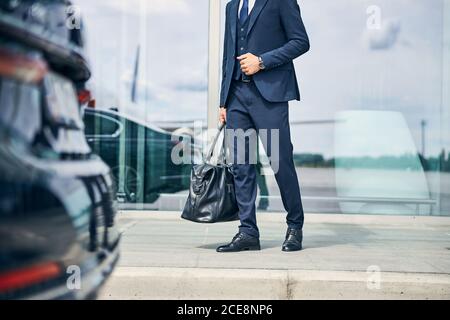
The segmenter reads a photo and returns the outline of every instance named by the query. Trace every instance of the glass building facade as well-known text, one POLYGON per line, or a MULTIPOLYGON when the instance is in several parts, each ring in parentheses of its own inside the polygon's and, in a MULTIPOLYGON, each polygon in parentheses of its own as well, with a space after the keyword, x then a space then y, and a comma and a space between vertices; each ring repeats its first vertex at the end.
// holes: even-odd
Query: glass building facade
MULTIPOLYGON (((303 101, 291 103, 290 112, 295 159, 306 212, 322 213, 426 215, 450 215, 450 0, 379 0, 375 1, 355 0, 304 0, 299 2, 311 43, 311 51, 295 61, 303 101)), ((172 210, 179 210, 183 207, 189 183, 189 166, 172 164, 170 153, 177 144, 172 134, 189 133, 200 146, 205 134, 193 132, 194 122, 201 121, 205 129, 208 109, 217 108, 212 102, 208 107, 208 94, 219 87, 208 76, 208 67, 218 59, 211 59, 210 4, 208 0, 96 1, 78 0, 87 27, 88 43, 94 75, 91 84, 97 99, 96 111, 86 112, 87 132, 90 144, 115 170, 119 201, 124 208, 172 210)), ((270 170, 261 170, 258 205, 261 210, 283 211, 279 192, 270 170)), ((222 18, 227 1, 221 0, 222 18)), ((216 37, 223 37, 223 20, 221 30, 216 37)))

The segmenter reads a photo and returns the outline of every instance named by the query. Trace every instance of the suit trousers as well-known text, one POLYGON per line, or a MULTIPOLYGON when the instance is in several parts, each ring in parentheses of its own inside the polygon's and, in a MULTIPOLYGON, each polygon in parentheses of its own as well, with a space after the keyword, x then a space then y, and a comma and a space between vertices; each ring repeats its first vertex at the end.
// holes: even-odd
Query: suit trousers
POLYGON ((235 186, 236 196, 239 208, 240 225, 239 231, 255 237, 260 237, 256 219, 257 172, 255 163, 251 162, 252 156, 248 153, 255 148, 248 147, 252 138, 245 139, 245 161, 238 161, 239 154, 244 148, 238 146, 239 142, 236 134, 233 136, 229 134, 237 130, 247 132, 261 133, 264 129, 268 134, 261 139, 272 166, 281 195, 283 205, 287 213, 287 223, 290 228, 303 229, 304 215, 298 179, 293 160, 293 146, 291 140, 289 121, 289 109, 288 102, 275 103, 265 100, 254 83, 250 82, 233 81, 227 104, 227 144, 233 150, 232 169, 235 180, 235 186), (279 136, 278 141, 271 141, 273 136, 279 136), (275 135, 271 134, 274 129, 279 133, 275 135), (274 147, 274 143, 278 143, 278 148, 274 147), (272 154, 274 150, 278 155, 272 154))

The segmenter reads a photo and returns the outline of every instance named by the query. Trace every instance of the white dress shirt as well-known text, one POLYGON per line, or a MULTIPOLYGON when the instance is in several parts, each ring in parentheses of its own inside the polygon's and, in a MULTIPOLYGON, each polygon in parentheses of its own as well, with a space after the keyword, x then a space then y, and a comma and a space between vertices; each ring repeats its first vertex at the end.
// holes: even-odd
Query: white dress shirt
MULTIPOLYGON (((249 5, 248 3, 249 9, 248 15, 249 13, 249 16, 255 4, 256 0, 249 0, 249 5)), ((238 13, 238 17, 240 16, 241 8, 242 10, 243 2, 245 0, 240 0, 240 3, 238 13)))

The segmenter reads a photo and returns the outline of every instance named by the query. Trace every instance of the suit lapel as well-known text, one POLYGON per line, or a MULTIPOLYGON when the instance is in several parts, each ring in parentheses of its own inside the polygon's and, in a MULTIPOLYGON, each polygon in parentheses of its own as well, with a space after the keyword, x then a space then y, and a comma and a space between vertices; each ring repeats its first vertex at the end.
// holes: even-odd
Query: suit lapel
POLYGON ((231 30, 232 40, 232 42, 235 46, 236 40, 237 22, 238 22, 237 17, 238 19, 238 12, 239 4, 240 0, 234 0, 230 7, 230 11, 229 13, 231 16, 229 18, 231 30))
MULTIPOLYGON (((263 9, 267 3, 268 0, 256 0, 255 4, 253 8, 249 17, 250 20, 249 23, 247 35, 249 34, 257 19, 263 9)), ((238 0, 237 3, 239 2, 238 0)))

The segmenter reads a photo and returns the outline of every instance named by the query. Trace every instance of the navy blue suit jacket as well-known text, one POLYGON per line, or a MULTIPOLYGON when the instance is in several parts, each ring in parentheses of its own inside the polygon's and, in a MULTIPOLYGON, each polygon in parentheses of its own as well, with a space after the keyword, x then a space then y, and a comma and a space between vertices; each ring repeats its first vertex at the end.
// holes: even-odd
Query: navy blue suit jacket
MULTIPOLYGON (((294 67, 293 60, 308 51, 310 47, 308 36, 302 20, 299 6, 296 0, 257 0, 250 16, 248 32, 248 52, 262 57, 266 68, 253 76, 253 80, 262 96, 270 102, 284 102, 294 100, 300 100, 300 95, 294 67)), ((222 84, 220 106, 226 106, 233 75, 234 65, 239 62, 236 58, 236 37, 238 17, 239 0, 232 0, 227 4, 226 13, 222 84)))

